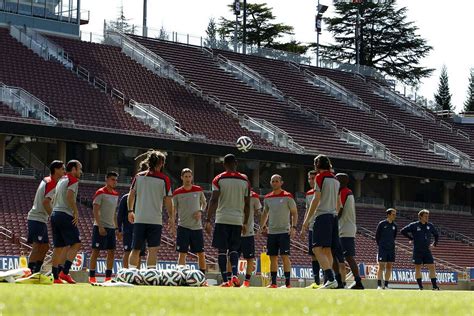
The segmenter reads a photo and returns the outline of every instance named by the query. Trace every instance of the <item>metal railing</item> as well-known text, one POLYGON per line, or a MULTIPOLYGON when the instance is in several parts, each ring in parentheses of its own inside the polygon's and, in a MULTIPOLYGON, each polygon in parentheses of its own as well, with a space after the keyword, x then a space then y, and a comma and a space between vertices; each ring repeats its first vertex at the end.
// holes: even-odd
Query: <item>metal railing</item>
POLYGON ((372 157, 384 160, 398 164, 403 164, 403 160, 399 157, 391 153, 390 149, 387 149, 385 145, 377 141, 361 132, 353 132, 345 128, 340 131, 340 138, 348 143, 357 147, 372 157))
POLYGON ((191 135, 191 134, 182 129, 176 119, 152 105, 139 103, 133 100, 130 100, 129 105, 125 106, 125 110, 133 116, 138 118, 154 129, 158 130, 160 132, 169 134, 177 136, 187 141, 191 135))
POLYGON ((445 144, 438 143, 430 139, 427 141, 428 150, 436 154, 437 155, 442 156, 454 164, 459 166, 465 169, 474 169, 474 162, 470 156, 449 145, 445 144))
POLYGON ((384 75, 374 68, 369 66, 353 64, 343 63, 325 59, 321 59, 319 67, 337 70, 347 72, 358 74, 364 76, 373 77, 379 80, 385 80, 384 75))
POLYGON ((359 97, 354 94, 349 92, 343 87, 329 78, 323 76, 319 76, 307 69, 302 72, 308 82, 322 89, 327 93, 339 100, 349 105, 360 109, 366 112, 371 113, 371 108, 365 103, 359 97))
POLYGON ((219 54, 215 59, 221 68, 228 72, 233 74, 239 79, 255 88, 257 91, 266 93, 271 95, 275 97, 280 100, 284 99, 283 93, 269 80, 260 75, 259 73, 245 65, 241 63, 237 63, 232 61, 225 57, 219 54))
MULTIPOLYGON (((72 68, 73 64, 66 53, 65 53, 63 48, 54 43, 31 28, 27 28, 25 32, 34 41, 43 47, 44 47, 47 53, 47 60, 53 58, 57 60, 61 63, 67 68, 72 68)), ((10 26, 13 27, 15 26, 10 26)))
POLYGON ((431 203, 411 201, 394 201, 394 207, 401 209, 412 210, 428 209, 431 211, 440 211, 446 213, 461 213, 467 215, 471 215, 471 207, 462 205, 453 205, 455 204, 446 205, 438 203, 431 203))
POLYGON ((50 113, 50 109, 45 103, 22 88, 18 87, 14 87, 5 85, 4 83, 0 82, 0 101, 8 106, 17 112, 21 114, 22 117, 26 117, 28 118, 32 117, 50 125, 56 125, 58 120, 50 113))

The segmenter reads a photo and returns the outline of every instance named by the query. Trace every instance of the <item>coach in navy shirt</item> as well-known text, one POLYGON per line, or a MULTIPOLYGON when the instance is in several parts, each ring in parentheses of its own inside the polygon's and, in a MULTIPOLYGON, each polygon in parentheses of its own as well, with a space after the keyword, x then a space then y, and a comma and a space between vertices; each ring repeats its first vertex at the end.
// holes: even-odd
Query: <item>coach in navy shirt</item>
POLYGON ((438 290, 434 260, 430 248, 437 245, 439 238, 439 234, 433 225, 428 222, 429 218, 429 211, 424 209, 418 213, 419 221, 411 223, 401 230, 401 234, 408 238, 413 244, 413 261, 415 265, 417 283, 418 283, 420 290, 423 290, 421 270, 422 263, 428 267, 431 280, 433 286, 433 290, 438 290), (434 235, 434 243, 431 243, 431 235, 434 235))
POLYGON ((396 224, 394 221, 397 213, 396 209, 390 208, 386 210, 387 218, 378 224, 375 237, 378 247, 378 255, 377 257, 379 265, 377 279, 378 277, 378 285, 377 289, 388 289, 388 285, 391 277, 393 264, 395 261, 395 241, 398 229, 396 224), (382 278, 385 271, 385 280, 383 288, 382 286, 382 278))

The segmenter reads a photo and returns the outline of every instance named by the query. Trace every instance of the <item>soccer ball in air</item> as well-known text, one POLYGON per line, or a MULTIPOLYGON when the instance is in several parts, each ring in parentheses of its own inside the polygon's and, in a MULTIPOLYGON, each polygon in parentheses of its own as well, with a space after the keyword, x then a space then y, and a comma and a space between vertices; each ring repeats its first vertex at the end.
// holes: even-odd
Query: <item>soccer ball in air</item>
POLYGON ((162 276, 161 274, 162 281, 162 285, 167 286, 177 286, 181 285, 185 276, 181 271, 168 269, 170 270, 162 270, 162 276))
POLYGON ((161 284, 161 272, 155 269, 148 269, 146 270, 141 270, 140 273, 141 276, 145 285, 149 285, 156 286, 161 284))
POLYGON ((206 279, 205 274, 198 270, 189 270, 189 271, 186 275, 186 283, 188 286, 192 286, 197 287, 204 285, 205 281, 206 283, 206 279))
POLYGON ((251 138, 247 136, 243 136, 239 137, 236 143, 236 146, 239 151, 246 152, 250 151, 250 150, 253 146, 253 142, 251 138))

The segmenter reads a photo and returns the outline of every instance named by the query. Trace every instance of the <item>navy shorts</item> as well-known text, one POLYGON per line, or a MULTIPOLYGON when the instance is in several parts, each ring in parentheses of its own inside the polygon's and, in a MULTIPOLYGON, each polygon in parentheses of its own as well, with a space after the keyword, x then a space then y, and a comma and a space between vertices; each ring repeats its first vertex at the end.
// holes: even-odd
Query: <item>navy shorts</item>
POLYGON ((111 228, 103 228, 105 229, 107 233, 104 237, 99 234, 99 227, 94 225, 93 227, 92 240, 92 249, 107 250, 115 250, 116 246, 116 242, 115 229, 111 228))
POLYGON ((377 256, 378 262, 385 262, 394 263, 395 261, 395 249, 391 250, 390 250, 379 248, 378 253, 378 258, 377 256))
POLYGON ((282 233, 280 234, 268 234, 267 243, 267 254, 270 256, 286 255, 290 255, 290 234, 288 233, 282 233))
POLYGON ((133 228, 132 249, 137 250, 141 250, 144 246, 152 247, 156 247, 160 246, 161 240, 162 229, 162 225, 154 224, 134 223, 133 228))
POLYGON ((324 214, 316 217, 313 228, 313 238, 312 247, 320 247, 336 249, 339 238, 338 217, 332 214, 324 214))
MULTIPOLYGON (((125 230, 127 231, 123 231, 123 235, 122 240, 123 244, 123 248, 125 252, 130 252, 132 249, 133 234, 133 230, 125 230)), ((144 242, 140 254, 140 256, 145 256, 146 254, 146 246, 144 242)))
POLYGON ((49 242, 48 231, 47 224, 45 223, 33 220, 28 220, 28 237, 27 242, 31 244, 34 243, 43 243, 48 244, 49 242))
POLYGON ((413 256, 413 262, 415 265, 428 264, 434 264, 434 260, 432 254, 430 250, 427 250, 423 251, 414 251, 413 256))
POLYGON ((200 253, 204 251, 204 246, 203 231, 202 229, 196 230, 192 230, 184 227, 178 226, 177 231, 176 251, 182 253, 188 253, 188 251, 195 253, 200 253))
POLYGON ((308 233, 308 255, 314 256, 313 249, 312 251, 313 245, 313 231, 309 230, 308 233))
POLYGON ((355 248, 355 238, 353 237, 340 237, 340 241, 342 248, 342 250, 344 257, 355 257, 356 253, 355 248))
POLYGON ((341 243, 340 238, 338 237, 335 243, 334 247, 331 248, 333 257, 340 263, 345 263, 343 250, 341 243))
POLYGON ((244 237, 241 237, 241 245, 239 253, 241 254, 244 259, 251 259, 255 258, 255 240, 254 236, 248 236, 244 237))
POLYGON ((234 251, 239 251, 241 242, 241 238, 242 226, 238 225, 220 224, 216 222, 214 229, 212 244, 213 247, 219 250, 229 250, 229 252, 234 251))
POLYGON ((73 245, 81 242, 80 238, 80 234, 77 226, 72 223, 74 217, 70 215, 63 212, 58 212, 54 211, 51 216, 51 223, 53 238, 53 244, 55 248, 60 248, 73 245))

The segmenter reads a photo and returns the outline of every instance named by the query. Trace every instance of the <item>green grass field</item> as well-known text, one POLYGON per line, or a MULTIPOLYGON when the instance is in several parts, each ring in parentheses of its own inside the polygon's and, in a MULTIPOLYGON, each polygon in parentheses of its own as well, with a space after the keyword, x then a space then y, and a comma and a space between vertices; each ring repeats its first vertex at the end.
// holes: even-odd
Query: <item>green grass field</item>
POLYGON ((38 285, 0 284, 0 315, 60 315, 64 314, 85 315, 232 315, 361 315, 474 315, 474 292, 452 291, 433 292, 429 290, 422 291, 406 290, 377 291, 373 290, 358 291, 342 290, 329 290, 325 291, 305 289, 223 288, 214 287, 204 288, 141 287, 129 288, 115 288, 93 287, 89 285, 38 285))

